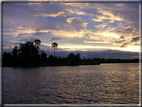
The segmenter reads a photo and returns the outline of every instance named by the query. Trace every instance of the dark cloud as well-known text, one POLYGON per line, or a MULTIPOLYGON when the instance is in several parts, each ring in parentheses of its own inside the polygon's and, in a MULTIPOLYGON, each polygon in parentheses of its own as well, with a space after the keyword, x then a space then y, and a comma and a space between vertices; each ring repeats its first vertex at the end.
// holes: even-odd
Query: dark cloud
POLYGON ((18 34, 18 36, 23 37, 21 36, 25 36, 29 37, 30 35, 39 36, 47 36, 48 33, 48 35, 53 33, 49 32, 51 31, 47 32, 39 32, 39 31, 35 33, 28 33, 18 34))
POLYGON ((25 33, 21 34, 18 34, 18 36, 29 36, 31 34, 25 33))
POLYGON ((134 37, 136 38, 132 38, 131 42, 135 42, 139 41, 139 37, 134 37))
POLYGON ((87 33, 83 36, 83 39, 90 39, 90 35, 91 34, 87 33))
POLYGON ((81 29, 85 29, 85 26, 83 21, 79 19, 76 19, 72 20, 72 23, 70 25, 74 27, 75 30, 76 28, 76 31, 80 31, 81 29))
POLYGON ((126 32, 124 33, 133 33, 134 29, 135 28, 129 28, 125 29, 126 30, 122 33, 126 32))
POLYGON ((27 39, 21 39, 18 41, 23 42, 27 42, 29 40, 27 39))
POLYGON ((125 5, 123 6, 122 7, 118 9, 118 7, 114 9, 110 8, 109 11, 111 11, 111 14, 112 12, 114 16, 117 16, 122 18, 124 22, 125 21, 130 22, 134 22, 138 24, 139 22, 139 3, 122 3, 125 5))
POLYGON ((116 31, 116 33, 121 33, 121 31, 116 31))
POLYGON ((63 39, 61 38, 63 37, 52 37, 54 38, 50 39, 50 41, 59 40, 63 39))
POLYGON ((115 41, 115 43, 120 43, 125 42, 125 40, 121 40, 119 41, 115 41))
POLYGON ((124 30, 128 31, 132 31, 134 29, 130 28, 128 28, 124 30))
POLYGON ((125 39, 124 36, 122 36, 119 38, 125 39))
POLYGON ((130 11, 123 11, 119 12, 119 17, 123 18, 124 21, 134 22, 138 23, 139 21, 138 17, 139 18, 138 14, 139 14, 138 10, 132 10, 130 11))
MULTIPOLYGON (((123 28, 118 31, 114 31, 117 33, 121 35, 128 35, 129 37, 129 33, 130 34, 134 36, 139 35, 138 31, 139 33, 139 29, 135 27, 132 26, 134 25, 130 26, 130 28, 125 29, 123 28)), ((128 27, 128 25, 124 25, 124 27, 128 27)), ((121 38, 123 37, 125 36, 121 36, 121 38)), ((137 24, 137 26, 138 26, 138 25, 137 24)))
POLYGON ((32 35, 37 36, 45 36, 46 34, 50 34, 50 31, 49 33, 47 32, 37 32, 32 35))
POLYGON ((123 43, 125 44, 121 45, 121 47, 127 47, 128 43, 123 43))
POLYGON ((18 41, 23 42, 25 43, 29 41, 31 42, 35 42, 33 41, 39 38, 31 38, 29 39, 21 39, 18 41))

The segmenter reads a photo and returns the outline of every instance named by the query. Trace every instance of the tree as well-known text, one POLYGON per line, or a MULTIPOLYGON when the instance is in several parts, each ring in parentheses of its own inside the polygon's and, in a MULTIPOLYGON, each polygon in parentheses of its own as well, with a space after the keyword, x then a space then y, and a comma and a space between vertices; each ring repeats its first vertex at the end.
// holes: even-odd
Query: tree
POLYGON ((53 43, 52 44, 52 48, 54 48, 54 58, 55 56, 55 48, 59 47, 57 46, 59 45, 55 42, 53 43))
POLYGON ((12 52, 13 56, 12 54, 13 58, 18 58, 18 48, 19 47, 15 46, 12 52))
POLYGON ((41 43, 42 42, 38 39, 37 38, 34 42, 36 47, 39 48, 39 46, 41 43))
POLYGON ((80 56, 79 58, 80 54, 79 53, 76 55, 75 55, 72 53, 70 53, 67 57, 69 64, 74 65, 78 65, 79 63, 79 62, 80 56))
POLYGON ((40 57, 39 54, 39 50, 38 52, 39 47, 38 49, 37 47, 33 45, 33 42, 28 42, 24 44, 20 43, 19 50, 19 56, 22 66, 37 65, 38 62, 40 57))
POLYGON ((47 54, 44 52, 42 52, 41 57, 41 61, 44 62, 45 62, 47 58, 47 54))
POLYGON ((10 53, 5 52, 3 53, 2 62, 3 62, 2 65, 4 66, 8 66, 12 63, 11 60, 11 53, 9 52, 10 53))
POLYGON ((15 66, 17 65, 15 64, 19 64, 18 55, 18 46, 14 46, 12 53, 12 65, 15 66))

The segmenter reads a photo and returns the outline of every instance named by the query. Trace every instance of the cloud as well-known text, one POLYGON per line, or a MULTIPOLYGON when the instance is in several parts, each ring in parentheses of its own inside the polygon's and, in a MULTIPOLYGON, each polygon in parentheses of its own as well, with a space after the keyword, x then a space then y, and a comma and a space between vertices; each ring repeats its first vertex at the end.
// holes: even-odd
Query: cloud
POLYGON ((124 6, 126 4, 116 4, 116 6, 124 6))
POLYGON ((99 41, 88 41, 84 40, 84 43, 105 43, 105 44, 109 42, 99 41))
POLYGON ((119 38, 125 39, 124 36, 122 36, 119 38))
POLYGON ((3 49, 11 49, 13 44, 11 43, 3 43, 2 46, 3 49))
POLYGON ((39 38, 31 38, 29 39, 20 39, 19 41, 20 43, 23 42, 25 43, 29 41, 31 42, 35 42, 33 41, 39 38))
POLYGON ((135 29, 132 28, 128 28, 124 30, 127 32, 131 32, 135 29))
POLYGON ((98 19, 92 18, 92 21, 97 22, 102 22, 103 20, 102 19, 98 19))
POLYGON ((128 43, 123 43, 125 44, 121 45, 121 47, 127 47, 128 43))
POLYGON ((139 41, 139 37, 135 37, 134 39, 133 37, 131 42, 135 42, 139 41))
MULTIPOLYGON (((18 36, 25 37, 29 37, 31 35, 27 33, 22 33, 24 34, 18 34, 18 36)), ((16 36, 15 34, 13 37, 16 36)))
POLYGON ((102 23, 104 24, 100 24, 96 26, 93 26, 99 29, 104 29, 107 25, 107 23, 102 23))
POLYGON ((85 39, 90 39, 90 33, 85 33, 87 34, 84 34, 82 38, 85 39))
POLYGON ((18 41, 23 42, 25 42, 23 43, 28 42, 28 39, 21 39, 18 41))
POLYGON ((73 18, 68 18, 67 21, 67 23, 71 24, 74 18, 75 19, 80 18, 78 17, 71 17, 73 18))
POLYGON ((125 21, 134 22, 138 23, 139 21, 139 14, 138 10, 130 10, 132 11, 128 11, 119 13, 119 16, 125 21))
POLYGON ((114 21, 109 21, 109 23, 114 23, 114 21))
POLYGON ((63 38, 61 37, 55 37, 51 39, 50 40, 50 41, 61 40, 63 38))
POLYGON ((125 40, 121 40, 119 41, 115 41, 115 43, 121 43, 125 42, 125 40))
POLYGON ((14 46, 18 46, 20 44, 16 42, 15 43, 13 42, 6 42, 2 44, 2 48, 3 52, 12 52, 12 49, 13 51, 14 46))
POLYGON ((37 32, 32 35, 37 36, 43 36, 44 35, 45 37, 46 34, 50 34, 50 32, 37 32))
POLYGON ((35 16, 39 16, 50 17, 48 16, 52 17, 56 17, 61 15, 62 16, 63 15, 64 17, 64 12, 63 11, 61 12, 56 13, 58 14, 53 13, 51 14, 45 13, 42 15, 33 15, 35 16))

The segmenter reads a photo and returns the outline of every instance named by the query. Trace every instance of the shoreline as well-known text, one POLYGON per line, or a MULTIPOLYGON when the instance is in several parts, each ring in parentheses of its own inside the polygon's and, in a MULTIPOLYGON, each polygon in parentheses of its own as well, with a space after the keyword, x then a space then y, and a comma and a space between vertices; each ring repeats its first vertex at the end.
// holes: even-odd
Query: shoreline
POLYGON ((71 65, 45 65, 31 66, 1 66, 4 67, 14 67, 12 68, 18 67, 27 68, 36 67, 34 68, 39 67, 51 67, 64 66, 79 66, 92 65, 96 65, 107 64, 111 64, 124 63, 140 63, 138 62, 104 62, 102 63, 101 63, 97 64, 99 63, 95 64, 85 64, 71 65))

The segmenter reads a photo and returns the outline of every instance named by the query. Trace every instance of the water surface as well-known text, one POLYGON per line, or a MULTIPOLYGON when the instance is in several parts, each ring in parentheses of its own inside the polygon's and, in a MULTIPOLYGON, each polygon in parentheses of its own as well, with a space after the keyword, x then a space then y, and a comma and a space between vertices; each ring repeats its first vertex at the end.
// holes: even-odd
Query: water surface
POLYGON ((4 67, 3 70, 3 103, 6 104, 138 104, 139 102, 139 64, 137 63, 122 63, 118 64, 107 64, 95 65, 73 66, 66 66, 48 67, 26 68, 18 68, 4 67))

